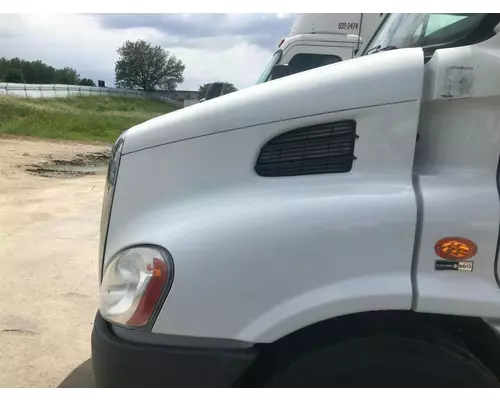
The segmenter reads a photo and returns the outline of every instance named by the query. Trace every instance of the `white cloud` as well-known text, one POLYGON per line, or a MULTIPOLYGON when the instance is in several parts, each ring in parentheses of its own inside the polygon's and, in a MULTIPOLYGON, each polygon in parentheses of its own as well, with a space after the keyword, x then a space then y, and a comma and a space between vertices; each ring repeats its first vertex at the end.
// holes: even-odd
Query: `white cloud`
POLYGON ((23 19, 20 15, 14 14, 0 14, 0 37, 9 37, 14 36, 22 32, 25 26, 23 19))
MULTIPOLYGON (((155 44, 168 43, 171 38, 153 28, 104 29, 94 16, 74 14, 42 14, 36 15, 20 14, 0 15, 0 54, 7 58, 17 57, 28 60, 39 60, 58 68, 69 66, 76 69, 81 75, 95 80, 104 79, 109 86, 114 84, 114 63, 117 58, 116 49, 126 40, 144 39, 155 44)), ((253 84, 271 55, 269 51, 248 42, 242 37, 217 37, 208 39, 204 46, 194 48, 182 47, 182 39, 176 41, 176 46, 167 48, 186 64, 185 82, 178 87, 181 89, 197 89, 200 84, 215 80, 224 80, 234 83, 239 89, 253 84)), ((245 21, 245 16, 233 16, 234 20, 245 21)))
POLYGON ((186 65, 185 75, 186 79, 185 85, 192 89, 197 89, 199 84, 220 80, 231 82, 239 89, 250 86, 256 82, 268 59, 271 55, 268 51, 257 46, 242 41, 228 48, 212 50, 211 48, 196 49, 184 48, 173 48, 172 50, 186 65))

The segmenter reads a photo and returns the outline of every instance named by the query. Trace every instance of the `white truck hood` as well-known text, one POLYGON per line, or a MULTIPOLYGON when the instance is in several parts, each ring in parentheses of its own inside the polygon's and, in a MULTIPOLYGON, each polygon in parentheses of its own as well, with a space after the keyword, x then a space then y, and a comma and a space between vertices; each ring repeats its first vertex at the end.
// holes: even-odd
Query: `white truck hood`
POLYGON ((408 81, 409 70, 423 66, 423 53, 420 47, 383 52, 346 61, 300 73, 273 81, 258 85, 155 118, 133 127, 127 131, 124 145, 123 154, 170 143, 242 128, 312 115, 371 106, 418 100, 421 95, 420 81, 408 81))

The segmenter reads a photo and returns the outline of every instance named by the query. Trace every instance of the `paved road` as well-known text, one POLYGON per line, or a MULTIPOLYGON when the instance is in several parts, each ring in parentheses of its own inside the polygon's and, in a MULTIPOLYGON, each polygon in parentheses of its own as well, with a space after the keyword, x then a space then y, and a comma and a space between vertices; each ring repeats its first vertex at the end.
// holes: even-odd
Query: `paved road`
POLYGON ((102 151, 102 146, 19 140, 0 138, 0 355, 0 387, 49 387, 66 386, 81 387, 93 385, 90 359, 90 337, 94 315, 98 305, 98 280, 96 268, 99 224, 104 183, 104 174, 67 178, 46 178, 25 173, 24 165, 53 158, 70 158, 79 153, 102 151))

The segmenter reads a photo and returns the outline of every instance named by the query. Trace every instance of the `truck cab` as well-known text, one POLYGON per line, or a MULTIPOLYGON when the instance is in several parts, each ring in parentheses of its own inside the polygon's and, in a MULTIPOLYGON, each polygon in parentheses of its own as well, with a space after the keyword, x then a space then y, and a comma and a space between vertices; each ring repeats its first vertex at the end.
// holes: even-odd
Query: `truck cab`
POLYGON ((363 47, 376 29, 382 18, 383 14, 364 13, 322 14, 307 13, 309 14, 298 14, 288 36, 282 39, 257 81, 258 84, 275 79, 276 66, 288 66, 287 76, 289 75, 353 58, 363 47))
POLYGON ((500 380, 500 283, 498 265, 500 226, 500 14, 387 14, 359 57, 273 80, 162 116, 130 128, 114 144, 106 184, 101 225, 99 273, 100 301, 92 337, 92 360, 97 386, 392 387, 498 387, 500 380))

